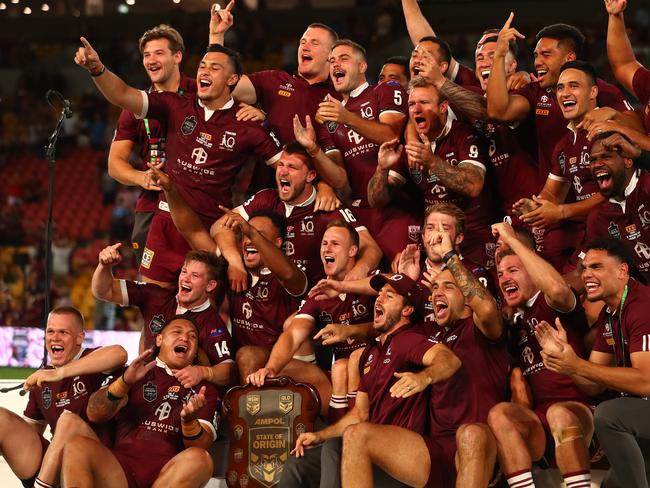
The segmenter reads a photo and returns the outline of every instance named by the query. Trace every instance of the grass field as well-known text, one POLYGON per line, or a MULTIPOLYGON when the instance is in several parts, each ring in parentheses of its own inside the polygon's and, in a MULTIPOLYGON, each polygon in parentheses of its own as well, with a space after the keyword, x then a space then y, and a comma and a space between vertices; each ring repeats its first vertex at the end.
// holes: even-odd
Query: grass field
POLYGON ((24 379, 28 377, 31 373, 35 371, 35 369, 29 368, 20 368, 4 367, 0 369, 0 379, 24 379))

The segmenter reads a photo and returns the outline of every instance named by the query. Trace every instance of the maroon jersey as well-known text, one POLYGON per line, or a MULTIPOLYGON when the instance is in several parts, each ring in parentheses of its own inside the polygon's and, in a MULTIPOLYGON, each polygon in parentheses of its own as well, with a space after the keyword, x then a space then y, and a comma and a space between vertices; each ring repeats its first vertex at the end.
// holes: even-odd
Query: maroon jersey
POLYGON ((568 341, 579 356, 584 356, 583 335, 589 330, 584 310, 577 296, 575 308, 570 312, 564 313, 556 311, 549 306, 543 293, 539 290, 527 303, 522 313, 517 314, 515 324, 511 331, 511 339, 513 351, 524 376, 530 385, 535 404, 535 410, 543 409, 557 402, 574 400, 583 401, 587 398, 578 388, 569 376, 547 370, 540 355, 541 348, 534 334, 535 327, 543 320, 554 326, 557 316, 567 331, 568 341))
MULTIPOLYGON (((167 122, 167 172, 182 196, 208 226, 222 214, 217 205, 232 206, 232 182, 249 155, 254 155, 270 164, 276 162, 281 154, 280 144, 276 137, 267 131, 258 123, 237 121, 235 115, 238 109, 232 99, 219 110, 212 111, 204 108, 195 94, 181 96, 169 92, 147 94, 143 92, 145 99, 142 115, 167 122)), ((166 203, 162 194, 159 210, 166 211, 166 203)))
MULTIPOLYGON (((494 220, 494 216, 489 185, 487 178, 482 192, 476 199, 448 190, 431 169, 425 174, 415 169, 410 169, 410 175, 412 179, 418 186, 424 195, 425 207, 438 202, 448 202, 453 203, 460 207, 465 213, 465 238, 461 245, 461 251, 469 258, 489 268, 494 267, 494 245, 490 227, 494 220)), ((432 149, 435 155, 444 160, 450 165, 471 164, 486 172, 485 162, 487 158, 478 136, 470 126, 459 121, 451 110, 449 110, 446 124, 440 136, 431 142, 432 149)))
MULTIPOLYGON (((80 375, 53 382, 49 382, 40 387, 36 387, 30 390, 28 402, 23 414, 27 421, 50 426, 53 435, 56 428, 57 421, 64 410, 74 413, 87 420, 86 411, 89 396, 100 388, 107 375, 100 373, 80 375)), ((91 349, 81 349, 73 361, 86 356, 98 348, 91 349)), ((46 368, 51 369, 51 365, 46 368)))
POLYGON ((650 134, 650 71, 644 67, 639 67, 634 74, 632 82, 634 93, 644 107, 644 126, 648 134, 650 134))
MULTIPOLYGON (((315 329, 319 330, 329 324, 355 325, 372 322, 374 315, 374 297, 366 295, 346 294, 341 294, 336 297, 323 300, 319 300, 309 297, 303 301, 297 312, 296 317, 308 320, 315 324, 315 329)), ((365 347, 367 343, 354 339, 349 339, 345 342, 336 344, 334 348, 335 359, 348 358, 353 351, 361 347, 365 347)))
POLYGON ((263 269, 258 277, 253 277, 253 282, 247 291, 237 293, 229 291, 228 295, 234 340, 237 347, 251 345, 271 349, 282 332, 284 322, 291 314, 297 310, 299 303, 298 298, 291 295, 268 269, 263 269))
POLYGON ((218 313, 211 305, 209 299, 202 304, 189 310, 182 307, 176 298, 177 290, 168 289, 149 283, 120 280, 123 299, 122 306, 135 306, 139 308, 145 321, 142 332, 144 336, 144 349, 155 347, 155 337, 162 329, 168 319, 178 314, 185 314, 199 326, 199 346, 207 355, 211 365, 215 365, 227 360, 231 360, 232 341, 226 326, 218 313))
MULTIPOLYGON (((352 129, 342 124, 319 125, 319 139, 325 153, 341 152, 352 192, 351 205, 361 223, 366 227, 377 242, 387 260, 390 261, 409 244, 419 242, 415 237, 418 233, 421 220, 420 204, 403 190, 391 191, 391 204, 387 208, 379 209, 370 207, 367 194, 368 183, 376 171, 379 145, 365 138, 352 129)), ((367 82, 353 90, 345 105, 346 109, 368 120, 379 121, 382 115, 392 113, 406 116, 408 95, 399 83, 392 81, 370 87, 367 82)), ((408 168, 405 155, 396 166, 389 171, 389 175, 403 184, 407 182, 408 168)))
POLYGON ((495 341, 489 339, 478 329, 471 316, 449 327, 436 327, 430 339, 435 342, 445 344, 461 359, 462 366, 452 377, 445 381, 432 385, 430 413, 431 417, 430 436, 435 437, 453 435, 463 423, 486 422, 489 411, 493 406, 505 399, 509 361, 505 338, 495 341))
POLYGON ((647 305, 650 301, 650 289, 633 279, 628 280, 627 295, 623 304, 621 313, 620 306, 613 311, 606 307, 602 309, 597 322, 597 336, 592 350, 614 355, 616 367, 628 367, 632 365, 630 355, 636 352, 650 352, 650 318, 647 312, 647 305))
POLYGON ((477 128, 486 141, 490 161, 499 198, 500 206, 503 215, 512 215, 512 207, 514 203, 523 198, 530 198, 538 193, 544 184, 539 181, 536 161, 520 142, 520 133, 518 123, 511 125, 504 123, 498 123, 478 121, 477 128))
POLYGON ((479 81, 476 77, 475 72, 463 65, 457 62, 455 71, 450 78, 453 82, 461 86, 466 87, 480 87, 481 86, 479 81))
POLYGON ((287 233, 284 244, 284 252, 301 268, 305 271, 310 285, 314 285, 319 280, 325 277, 320 255, 320 243, 327 226, 330 222, 342 219, 354 226, 359 233, 367 229, 358 223, 355 216, 350 209, 343 207, 331 212, 319 211, 314 211, 316 193, 315 189, 306 201, 299 205, 291 205, 280 200, 277 190, 265 189, 257 193, 236 210, 247 220, 254 211, 262 209, 270 210, 285 216, 287 220, 287 233))
POLYGON ((173 375, 170 369, 157 358, 157 365, 130 388, 127 404, 116 414, 116 437, 113 451, 123 468, 131 486, 151 486, 159 474, 162 467, 173 457, 185 449, 182 434, 180 412, 194 391, 198 392, 202 387, 206 388, 205 396, 208 403, 197 412, 198 421, 212 434, 212 440, 216 439, 219 420, 220 398, 216 386, 204 381, 195 386, 193 390, 184 388, 173 375))
MULTIPOLYGON (((524 96, 531 106, 531 113, 534 117, 538 144, 538 158, 540 178, 546 178, 551 166, 552 151, 557 143, 567 132, 566 122, 558 102, 554 88, 541 88, 538 82, 533 82, 511 93, 524 96)), ((611 107, 619 111, 626 111, 631 110, 631 106, 626 102, 622 93, 617 87, 598 78, 597 82, 598 90, 597 104, 601 107, 611 107)))
POLYGON ((307 114, 313 119, 319 105, 328 94, 335 98, 339 98, 329 81, 311 84, 299 75, 292 75, 282 70, 268 70, 249 74, 248 76, 256 91, 256 98, 268 116, 268 123, 271 129, 284 145, 295 140, 292 121, 294 115, 298 115, 303 125, 307 114))
MULTIPOLYGON (((113 141, 129 140, 133 142, 140 158, 138 169, 147 170, 147 162, 166 163, 166 125, 157 120, 151 120, 147 119, 139 120, 130 112, 122 110, 118 120, 113 141)), ((146 190, 142 189, 136 204, 136 212, 154 212, 158 204, 159 191, 146 190)), ((180 83, 177 93, 181 95, 185 93, 193 93, 197 92, 196 80, 181 73, 180 83)))
MULTIPOLYGON (((319 124, 319 140, 323 140, 323 151, 327 154, 338 150, 342 155, 352 192, 351 199, 356 202, 352 206, 365 208, 369 207, 367 196, 368 183, 376 171, 379 145, 365 138, 344 124, 330 124, 319 124)), ((408 95, 400 84, 392 80, 383 84, 370 86, 367 82, 353 90, 344 106, 347 110, 367 120, 379 122, 382 114, 400 114, 406 117, 408 95)), ((390 171, 391 175, 405 182, 407 174, 405 164, 402 171, 390 171)))
POLYGON ((364 392, 368 395, 370 409, 368 421, 379 425, 393 425, 411 430, 420 434, 425 434, 427 412, 427 406, 429 399, 428 390, 407 398, 393 398, 390 394, 390 388, 398 380, 393 374, 397 372, 417 372, 423 368, 422 360, 427 351, 434 345, 421 331, 421 327, 417 325, 405 325, 388 335, 383 345, 378 338, 366 347, 360 359, 359 365, 361 378, 358 390, 364 392))
POLYGON ((646 280, 650 280, 650 237, 650 176, 647 172, 638 170, 625 190, 626 198, 621 202, 611 199, 600 204, 591 211, 587 220, 587 226, 585 239, 586 243, 598 237, 613 237, 621 240, 632 250, 638 270, 645 276, 646 280))
POLYGON ((598 186, 592 175, 590 168, 590 157, 591 143, 587 138, 588 131, 584 130, 574 131, 570 126, 568 131, 558 142, 553 153, 549 178, 572 184, 567 199, 567 203, 582 201, 599 192, 598 186))

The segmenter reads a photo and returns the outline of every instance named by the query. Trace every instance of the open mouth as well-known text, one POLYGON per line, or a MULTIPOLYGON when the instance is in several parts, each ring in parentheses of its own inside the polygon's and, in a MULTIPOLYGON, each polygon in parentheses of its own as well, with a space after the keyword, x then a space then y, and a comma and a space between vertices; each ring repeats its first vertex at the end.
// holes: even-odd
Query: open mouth
POLYGON ((593 175, 596 180, 598 185, 600 189, 605 189, 611 187, 611 173, 607 169, 603 168, 598 168, 593 171, 593 175))
POLYGON ((585 288, 587 291, 588 292, 592 292, 596 291, 599 287, 599 284, 593 281, 586 281, 585 284, 585 288))
POLYGON ((192 289, 189 285, 183 284, 182 284, 180 288, 180 291, 183 292, 191 292, 192 290, 192 289))
POLYGON ((562 104, 565 109, 571 108, 577 105, 577 102, 574 100, 566 100, 562 101, 562 104))
POLYGON ((444 299, 440 298, 436 298, 433 302, 435 316, 438 317, 439 315, 443 315, 448 309, 449 308, 448 304, 444 299))
POLYGON ((183 355, 187 354, 188 350, 188 349, 187 345, 186 345, 178 344, 180 345, 176 345, 173 350, 176 355, 183 355))
POLYGON ((538 80, 544 77, 548 72, 548 70, 546 69, 538 69, 537 72, 537 76, 538 80))
POLYGON ((518 295, 519 289, 515 284, 511 283, 507 283, 503 285, 502 286, 502 291, 506 299, 513 299, 518 295))
POLYGON ((346 72, 343 70, 339 68, 338 68, 333 71, 333 76, 335 81, 340 81, 346 76, 346 72))
POLYGON ((202 88, 207 88, 211 86, 212 85, 212 81, 208 79, 204 78, 201 78, 199 81, 199 86, 202 88))
POLYGON ((422 116, 414 116, 413 120, 415 124, 418 129, 422 130, 426 129, 427 125, 427 121, 426 117, 422 116))
POLYGON ((418 76, 421 71, 420 67, 418 66, 413 66, 413 76, 418 76))
POLYGON ((481 78, 485 81, 487 81, 490 75, 491 71, 492 70, 482 70, 480 73, 481 78))
POLYGON ((245 246, 244 249, 244 260, 246 261, 250 261, 256 259, 259 253, 256 247, 252 246, 245 246))
POLYGON ((59 354, 64 352, 64 347, 59 345, 52 345, 51 348, 51 352, 55 354, 59 354))
POLYGON ((280 177, 279 182, 279 188, 281 193, 284 194, 290 193, 289 192, 291 188, 291 184, 289 180, 280 177))
POLYGON ((313 57, 309 54, 304 53, 302 54, 301 55, 301 61, 304 62, 308 62, 313 60, 313 57))
POLYGON ((376 320, 380 320, 384 315, 384 310, 382 306, 380 305, 375 305, 374 313, 375 319, 376 320))
POLYGON ((161 70, 163 68, 160 66, 156 65, 154 66, 150 66, 148 67, 148 71, 154 73, 161 70))

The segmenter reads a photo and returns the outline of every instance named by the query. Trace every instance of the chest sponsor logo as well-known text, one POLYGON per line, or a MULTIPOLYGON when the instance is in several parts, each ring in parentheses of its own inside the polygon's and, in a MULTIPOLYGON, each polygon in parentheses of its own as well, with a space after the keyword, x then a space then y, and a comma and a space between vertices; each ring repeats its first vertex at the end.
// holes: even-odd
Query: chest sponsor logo
POLYGON ((641 204, 638 208, 638 215, 642 225, 644 229, 649 225, 650 225, 650 210, 645 209, 645 204, 641 204))
POLYGON ((51 405, 52 401, 52 392, 50 388, 48 387, 43 388, 41 395, 42 397, 42 402, 45 409, 49 409, 51 405))
POLYGON ((163 315, 162 314, 158 314, 153 317, 152 318, 149 324, 149 327, 152 334, 155 335, 159 334, 165 324, 165 320, 163 315))
POLYGON ((357 145, 361 143, 362 142, 364 138, 358 134, 358 133, 353 130, 349 130, 347 134, 349 142, 357 145))
POLYGON ((148 402, 154 402, 157 398, 157 385, 151 382, 147 382, 143 387, 143 398, 148 402))
POLYGON ((295 248, 293 243, 289 241, 285 241, 282 246, 284 251, 287 256, 292 256, 295 252, 295 248))
POLYGON ((641 233, 640 232, 637 228, 635 224, 631 224, 631 225, 625 227, 626 235, 627 239, 630 240, 635 240, 641 237, 641 233))
POLYGON ((207 161, 208 155, 208 153, 201 147, 197 147, 192 150, 191 156, 195 164, 199 165, 203 164, 207 161))
POLYGON ((650 258, 650 246, 642 242, 637 242, 637 243, 634 248, 635 251, 640 258, 645 260, 649 260, 650 258))
POLYGON ((145 269, 149 269, 152 263, 154 256, 155 252, 145 247, 142 258, 141 262, 141 266, 145 268, 145 269))
POLYGON ((82 380, 78 376, 73 379, 73 395, 75 399, 81 396, 87 395, 87 391, 86 386, 82 380))
POLYGON ((199 132, 199 137, 197 137, 196 142, 205 146, 208 148, 212 148, 213 144, 211 141, 212 141, 212 135, 208 133, 203 132, 199 132))
POLYGON ((225 131, 220 142, 219 149, 230 151, 233 151, 236 141, 236 133, 231 131, 225 131))
POLYGON ((580 194, 582 192, 583 188, 580 178, 578 175, 574 175, 573 178, 573 183, 574 189, 576 194, 580 194))
POLYGON ((155 411, 155 415, 156 415, 159 421, 161 421, 165 420, 169 417, 172 410, 172 406, 169 402, 165 401, 159 405, 155 411))
POLYGON ((550 113, 551 112, 547 109, 536 108, 536 115, 548 116, 550 113))
POLYGON ((292 94, 295 90, 295 89, 291 83, 287 83, 279 86, 278 91, 278 95, 288 98, 292 96, 292 94))
POLYGON ((189 116, 184 119, 184 120, 181 126, 181 130, 182 134, 187 136, 191 134, 194 130, 196 128, 197 122, 196 117, 194 116, 189 116))
POLYGON ((291 97, 292 93, 288 91, 280 89, 279 91, 278 89, 278 95, 279 95, 283 97, 287 97, 287 98, 291 97))
POLYGON ((534 354, 532 350, 529 346, 527 346, 523 348, 522 353, 522 357, 527 364, 532 365, 534 361, 534 354))
POLYGON ((242 313, 247 320, 251 318, 252 314, 252 307, 250 303, 248 302, 244 302, 242 306, 242 313))

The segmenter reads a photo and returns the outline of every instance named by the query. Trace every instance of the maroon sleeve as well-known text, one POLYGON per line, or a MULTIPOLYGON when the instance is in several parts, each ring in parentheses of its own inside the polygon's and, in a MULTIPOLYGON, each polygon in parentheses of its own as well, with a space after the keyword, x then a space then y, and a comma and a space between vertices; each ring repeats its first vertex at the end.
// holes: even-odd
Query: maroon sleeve
POLYGON ((113 140, 116 141, 125 140, 136 141, 139 139, 138 134, 138 121, 133 114, 125 110, 122 110, 117 122, 115 134, 113 140))
POLYGON ((318 146, 319 145, 325 154, 329 151, 340 150, 336 145, 332 136, 328 130, 326 124, 319 123, 312 120, 313 125, 314 123, 316 134, 318 146))
POLYGON ((319 301, 318 301, 311 297, 308 297, 301 303, 296 313, 296 317, 302 316, 308 316, 314 319, 314 321, 317 321, 321 309, 319 301))
POLYGON ((379 85, 374 89, 379 103, 379 115, 385 112, 399 112, 406 115, 408 111, 407 105, 408 95, 402 86, 398 82, 390 81, 379 85))
MULTIPOLYGON (((565 173, 566 169, 566 161, 562 160, 560 156, 562 152, 564 137, 556 144, 552 154, 551 162, 551 166, 549 170, 549 174, 554 176, 556 180, 568 181, 565 173)), ((564 158, 564 155, 561 156, 564 158)))
POLYGON ((615 86, 599 79, 597 84, 599 90, 597 98, 598 107, 610 107, 620 111, 628 111, 633 109, 625 99, 623 93, 615 86))
POLYGON ((219 427, 220 419, 219 411, 221 410, 221 401, 217 386, 207 382, 202 382, 201 386, 205 386, 206 390, 205 392, 206 404, 197 411, 197 417, 200 422, 209 424, 214 430, 213 434, 215 439, 216 439, 217 432, 219 427))
POLYGON ((265 70, 252 73, 247 75, 249 79, 255 88, 257 101, 259 103, 263 106, 264 102, 265 94, 269 89, 270 84, 274 75, 274 70, 265 70))
POLYGON ((405 333, 401 338, 400 345, 402 349, 399 353, 404 355, 410 363, 417 365, 423 365, 423 359, 425 354, 436 344, 425 335, 418 331, 410 331, 405 333))
POLYGON ((626 335, 629 335, 629 353, 642 352, 646 352, 650 351, 650 319, 647 313, 644 313, 646 309, 641 310, 639 306, 629 309, 625 315, 625 323, 626 335))
POLYGON ((511 92, 510 91, 510 95, 520 95, 526 98, 530 104, 532 109, 536 106, 537 100, 537 90, 538 82, 534 82, 511 92))
POLYGON ((650 71, 644 67, 639 67, 634 74, 632 82, 633 89, 636 96, 643 105, 646 105, 650 99, 650 71))
POLYGON ((466 161, 471 161, 481 164, 485 170, 486 168, 487 155, 478 135, 466 125, 460 123, 456 131, 452 130, 453 135, 455 131, 455 136, 454 143, 459 163, 466 161))
POLYGON ((275 163, 279 158, 282 148, 279 140, 275 134, 271 131, 267 131, 260 125, 254 125, 251 134, 252 139, 251 142, 255 155, 269 165, 275 163))
POLYGON ((265 189, 261 190, 251 197, 241 206, 245 213, 244 217, 248 220, 250 214, 257 210, 264 209, 272 209, 272 205, 270 204, 269 197, 274 190, 265 189))
POLYGON ((126 283, 126 292, 127 296, 122 298, 124 298, 127 306, 134 306, 140 308, 146 305, 150 296, 149 292, 152 285, 142 282, 124 280, 122 283, 126 283))
POLYGON ((207 335, 201 342, 201 345, 208 357, 210 365, 216 365, 224 361, 233 359, 232 354, 233 349, 232 338, 225 325, 220 324, 213 327, 207 335))
POLYGON ((46 421, 39 406, 36 399, 36 395, 41 394, 41 388, 35 388, 30 391, 27 405, 24 411, 23 416, 32 420, 36 421, 40 423, 46 421))

